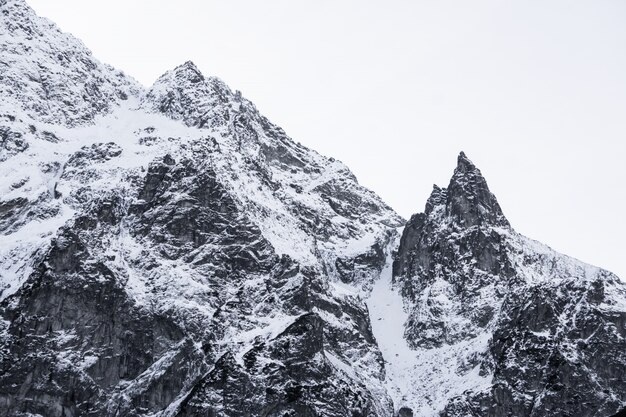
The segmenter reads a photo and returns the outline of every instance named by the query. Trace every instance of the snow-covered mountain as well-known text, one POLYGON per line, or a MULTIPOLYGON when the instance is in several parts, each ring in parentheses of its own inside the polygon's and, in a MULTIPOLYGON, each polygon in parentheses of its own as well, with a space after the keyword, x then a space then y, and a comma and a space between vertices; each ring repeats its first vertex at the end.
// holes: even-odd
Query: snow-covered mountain
POLYGON ((409 387, 401 392, 418 415, 430 415, 437 410, 441 416, 609 416, 626 403, 626 288, 619 278, 608 272, 557 253, 548 247, 518 234, 510 226, 479 170, 462 152, 448 188, 435 187, 423 213, 414 215, 405 227, 393 267, 393 281, 403 295, 408 311, 405 332, 407 343, 412 348, 413 360, 405 375, 409 387))
POLYGON ((166 73, 148 90, 126 75, 97 61, 82 43, 36 15, 23 0, 0 0, 0 363, 0 416, 295 416, 360 417, 489 415, 494 416, 607 416, 626 405, 625 359, 626 289, 614 275, 558 254, 514 232, 479 172, 463 154, 448 189, 435 189, 423 213, 406 222, 375 194, 361 186, 345 165, 298 144, 259 113, 253 104, 216 78, 203 75, 190 61, 166 73))

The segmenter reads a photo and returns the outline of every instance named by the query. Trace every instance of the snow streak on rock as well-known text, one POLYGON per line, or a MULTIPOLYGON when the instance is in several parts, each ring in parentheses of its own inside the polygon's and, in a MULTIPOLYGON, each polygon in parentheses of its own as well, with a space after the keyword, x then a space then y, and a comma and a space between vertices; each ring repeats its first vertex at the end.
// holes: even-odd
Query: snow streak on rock
POLYGON ((424 417, 437 416, 449 401, 468 390, 479 390, 490 385, 491 375, 482 375, 478 366, 471 363, 486 352, 491 334, 485 333, 469 341, 465 341, 432 349, 411 348, 405 336, 405 325, 409 317, 405 305, 405 301, 397 287, 393 285, 392 270, 392 251, 398 244, 397 240, 391 243, 387 250, 388 255, 386 265, 379 278, 375 283, 367 301, 373 332, 385 361, 386 371, 386 383, 388 391, 392 397, 397 411, 403 408, 410 408, 415 415, 424 417))

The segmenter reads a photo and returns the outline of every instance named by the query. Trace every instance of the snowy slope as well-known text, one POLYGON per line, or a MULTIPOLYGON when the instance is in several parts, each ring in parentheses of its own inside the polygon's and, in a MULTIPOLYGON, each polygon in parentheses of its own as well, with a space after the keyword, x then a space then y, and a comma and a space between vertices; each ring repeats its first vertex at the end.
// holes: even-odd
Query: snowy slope
POLYGON ((0 77, 0 94, 3 99, 0 105, 0 114, 26 116, 35 120, 71 126, 88 123, 97 115, 108 111, 131 96, 140 93, 142 89, 136 82, 118 71, 97 61, 80 41, 72 36, 62 32, 51 22, 35 15, 23 0, 1 0, 0 5, 3 15, 0 21, 0 46, 2 73, 0 77))
POLYGON ((0 377, 0 407, 9 414, 19 411, 45 415, 187 415, 198 410, 220 412, 214 401, 204 403, 205 396, 227 399, 242 384, 212 385, 213 373, 236 372, 252 391, 245 399, 249 412, 271 405, 285 411, 390 416, 392 405, 384 390, 381 356, 372 336, 365 305, 360 297, 332 291, 337 286, 367 287, 383 266, 382 249, 402 220, 374 194, 360 186, 345 165, 300 146, 256 111, 255 106, 217 79, 204 76, 189 62, 163 75, 147 92, 120 73, 96 61, 82 44, 33 13, 24 2, 15 0, 2 3, 2 62, 11 69, 2 79, 7 108, 2 124, 1 200, 0 275, 4 377, 0 377), (309 356, 316 360, 304 371, 299 362, 309 356), (32 67, 51 76, 33 79, 32 67), (21 58, 20 52, 28 49, 34 52, 21 58))
POLYGON ((374 334, 385 361, 387 375, 386 380, 387 389, 394 401, 396 409, 409 408, 418 416, 437 416, 449 401, 469 390, 479 390, 490 385, 492 375, 481 375, 478 368, 470 368, 459 372, 460 367, 474 359, 475 355, 486 352, 491 334, 485 333, 471 340, 431 349, 420 348, 416 349, 411 348, 405 336, 405 325, 409 316, 406 311, 404 298, 394 286, 392 279, 392 261, 391 256, 381 276, 374 285, 368 301, 368 305, 374 334))

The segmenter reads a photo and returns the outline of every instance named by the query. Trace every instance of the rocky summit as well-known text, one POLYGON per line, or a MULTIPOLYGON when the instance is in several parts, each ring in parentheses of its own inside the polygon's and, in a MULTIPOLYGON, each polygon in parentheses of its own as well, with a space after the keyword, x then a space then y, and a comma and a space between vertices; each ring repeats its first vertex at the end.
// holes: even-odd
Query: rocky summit
POLYGON ((626 287, 615 275, 558 253, 515 232, 477 167, 462 153, 448 187, 435 187, 424 211, 405 221, 374 193, 360 185, 345 164, 300 145, 257 111, 256 106, 217 78, 203 75, 191 61, 172 69, 146 89, 127 75, 98 61, 81 42, 34 13, 24 0, 0 0, 0 385, 0 416, 322 417, 543 416, 608 417, 626 408, 626 287))
POLYGON ((626 288, 616 275, 560 254, 515 232, 504 217, 495 196, 490 192, 480 171, 462 153, 448 188, 435 187, 423 213, 413 215, 404 229, 393 265, 393 284, 402 294, 407 314, 404 335, 415 356, 415 372, 406 374, 411 382, 410 389, 401 393, 420 415, 460 416, 611 416, 626 400, 626 357, 624 353, 626 330, 626 288))

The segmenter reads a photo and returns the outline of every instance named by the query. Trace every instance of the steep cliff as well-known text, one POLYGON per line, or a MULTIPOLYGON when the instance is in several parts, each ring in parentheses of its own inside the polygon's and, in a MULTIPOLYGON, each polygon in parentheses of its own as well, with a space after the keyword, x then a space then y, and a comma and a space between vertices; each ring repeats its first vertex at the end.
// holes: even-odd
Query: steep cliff
POLYGON ((405 336, 414 353, 414 370, 406 372, 414 383, 406 394, 408 402, 420 416, 439 412, 441 416, 609 416, 626 402, 626 359, 622 353, 626 345, 626 287, 615 275, 560 254, 515 232, 511 227, 481 173, 462 152, 448 188, 435 187, 423 213, 414 215, 405 227, 393 266, 393 281, 404 297, 407 313, 405 336))

